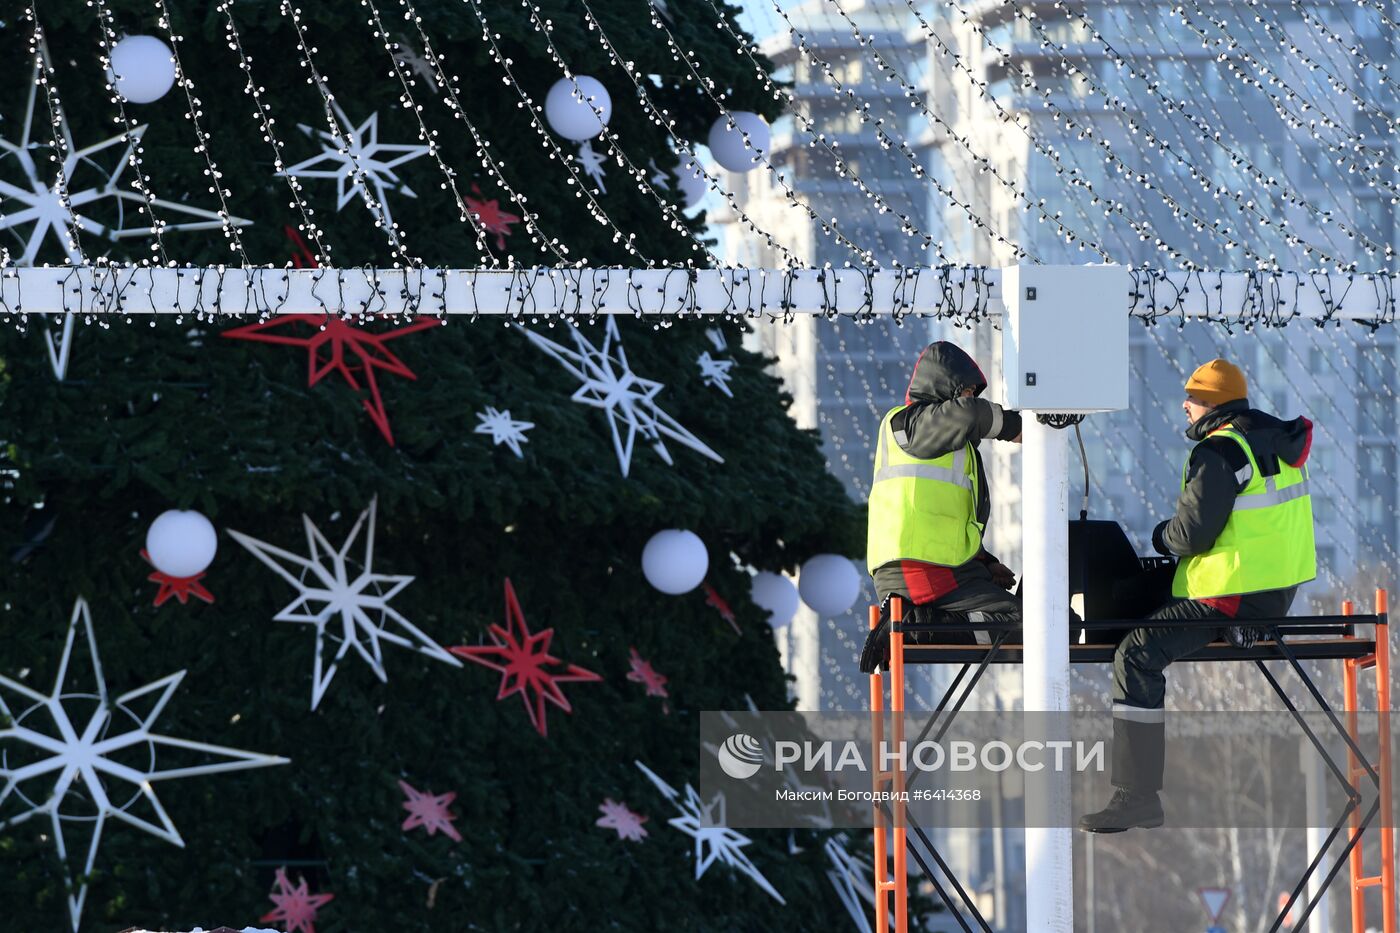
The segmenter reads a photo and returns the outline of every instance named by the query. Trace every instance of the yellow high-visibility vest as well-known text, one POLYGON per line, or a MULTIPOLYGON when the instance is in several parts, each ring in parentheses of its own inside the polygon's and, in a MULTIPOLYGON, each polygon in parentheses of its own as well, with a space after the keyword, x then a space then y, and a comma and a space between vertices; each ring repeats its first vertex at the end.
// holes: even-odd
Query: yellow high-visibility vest
POLYGON ((983 527, 977 520, 978 482, 975 451, 971 443, 934 459, 925 460, 909 456, 896 441, 891 419, 906 406, 891 409, 882 421, 878 438, 873 481, 868 502, 867 564, 870 571, 892 561, 905 559, 952 567, 962 565, 981 550, 983 527))
MULTIPOLYGON (((1240 445, 1248 458, 1252 473, 1248 486, 1238 494, 1225 528, 1208 551, 1182 559, 1176 568, 1172 595, 1194 599, 1254 593, 1287 588, 1312 580, 1316 575, 1316 557, 1312 509, 1306 468, 1300 469, 1279 460, 1279 473, 1265 478, 1247 440, 1229 424, 1210 434, 1226 436, 1240 445)), ((1186 468, 1183 468, 1182 489, 1186 483, 1186 468)))

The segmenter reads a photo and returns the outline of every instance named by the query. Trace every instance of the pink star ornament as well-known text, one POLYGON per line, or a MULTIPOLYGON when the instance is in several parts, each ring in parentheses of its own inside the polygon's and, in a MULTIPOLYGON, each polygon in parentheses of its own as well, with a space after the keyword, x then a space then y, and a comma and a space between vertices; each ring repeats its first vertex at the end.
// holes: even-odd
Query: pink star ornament
POLYGON ((403 780, 399 780, 398 785, 407 798, 402 806, 410 815, 403 821, 402 830, 407 832, 420 827, 425 828, 430 837, 440 831, 455 842, 462 842, 462 836, 451 822, 458 818, 448 810, 457 795, 453 792, 437 795, 417 790, 403 780))
POLYGON ((275 875, 275 888, 269 896, 275 906, 274 910, 262 916, 260 922, 283 923, 286 933, 315 933, 314 923, 319 909, 335 898, 333 894, 310 894, 307 881, 302 877, 296 886, 292 886, 287 877, 285 868, 277 868, 275 875))
POLYGON ((631 811, 625 804, 614 801, 606 797, 604 803, 599 805, 599 811, 604 815, 595 822, 597 826, 615 830, 620 840, 641 841, 649 835, 642 825, 649 817, 631 811))

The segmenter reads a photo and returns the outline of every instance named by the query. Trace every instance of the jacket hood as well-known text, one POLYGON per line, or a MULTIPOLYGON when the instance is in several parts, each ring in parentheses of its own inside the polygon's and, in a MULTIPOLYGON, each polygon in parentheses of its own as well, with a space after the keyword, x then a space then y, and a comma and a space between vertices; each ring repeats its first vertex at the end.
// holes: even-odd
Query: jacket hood
POLYGON ((980 395, 987 386, 986 378, 974 360, 958 346, 944 340, 928 345, 921 353, 915 365, 906 394, 905 403, 947 401, 958 397, 965 388, 973 389, 975 395, 980 395))
POLYGON ((1279 458, 1292 467, 1299 468, 1307 461, 1312 443, 1313 423, 1304 417, 1286 421, 1264 412, 1250 408, 1246 398, 1225 403, 1211 410, 1188 429, 1185 435, 1191 440, 1200 442, 1211 432, 1227 425, 1232 425, 1245 436, 1256 457, 1263 460, 1271 456, 1279 458))

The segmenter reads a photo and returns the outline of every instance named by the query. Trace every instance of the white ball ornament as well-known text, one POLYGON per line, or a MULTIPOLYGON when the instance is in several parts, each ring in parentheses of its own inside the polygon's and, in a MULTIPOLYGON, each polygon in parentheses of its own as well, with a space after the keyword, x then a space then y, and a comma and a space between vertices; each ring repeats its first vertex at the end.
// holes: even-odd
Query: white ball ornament
POLYGON ((108 72, 108 79, 114 82, 117 91, 125 101, 136 104, 152 103, 165 95, 175 85, 176 71, 172 51, 164 42, 154 36, 136 35, 124 37, 113 45, 110 54, 111 63, 108 72))
POLYGON ((644 576, 654 588, 669 595, 679 595, 692 591, 702 583, 708 570, 708 553, 704 542, 692 532, 687 530, 668 529, 655 533, 643 548, 642 563, 644 576))
POLYGON ((589 140, 599 135, 611 117, 612 103, 608 91, 597 79, 587 76, 559 79, 550 89, 545 100, 545 116, 552 129, 563 138, 578 142, 589 140), (601 123, 595 111, 602 111, 601 123))
POLYGON ((771 129, 765 120, 753 112, 737 111, 730 114, 736 126, 731 128, 729 117, 721 117, 714 122, 708 134, 708 144, 715 159, 722 167, 733 172, 747 172, 756 167, 761 157, 766 157, 771 149, 771 129))
POLYGON ((788 578, 782 575, 762 570, 754 576, 751 586, 751 599, 755 604, 769 613, 768 622, 775 629, 781 628, 789 624, 799 605, 799 591, 788 578))
POLYGON ((681 196, 686 209, 692 209, 698 205, 706 194, 708 187, 707 181, 698 163, 692 158, 686 158, 677 168, 674 173, 674 188, 681 196))
POLYGON ((217 550, 217 533, 210 520, 197 511, 168 510, 156 518, 149 527, 146 537, 146 551, 153 566, 162 573, 174 578, 189 578, 202 573, 212 562, 217 550))
POLYGON ((820 554, 809 559, 801 567, 798 584, 801 599, 819 615, 826 617, 838 616, 850 610, 860 595, 861 585, 861 576, 852 561, 840 555, 832 554, 820 554))

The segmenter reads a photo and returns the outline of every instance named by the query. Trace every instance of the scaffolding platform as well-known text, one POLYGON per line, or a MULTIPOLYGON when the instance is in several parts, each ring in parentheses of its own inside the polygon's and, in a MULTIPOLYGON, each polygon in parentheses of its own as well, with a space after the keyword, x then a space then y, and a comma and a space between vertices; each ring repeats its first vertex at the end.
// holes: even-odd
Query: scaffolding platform
MULTIPOLYGON (((1359 744, 1358 714, 1362 673, 1374 669, 1375 710, 1390 711, 1390 656, 1387 592, 1377 589, 1373 614, 1357 614, 1348 600, 1339 615, 1246 620, 1249 625, 1264 629, 1269 638, 1243 649, 1226 642, 1214 642, 1175 663, 1234 662, 1253 663, 1322 757, 1349 801, 1269 927, 1269 933, 1281 931, 1297 903, 1303 907, 1289 927, 1302 928, 1345 862, 1349 870, 1352 933, 1367 933, 1365 889, 1381 888, 1383 933, 1397 933, 1391 742, 1388 728, 1380 729, 1377 746, 1369 755, 1359 744), (1334 759, 1265 662, 1285 661, 1347 746, 1346 766, 1334 759), (1344 722, 1300 662, 1337 659, 1343 663, 1344 722), (1380 864, 1376 874, 1366 874, 1361 841, 1371 829, 1379 832, 1380 864), (1313 899, 1303 895, 1333 845, 1341 838, 1346 840, 1313 899), (1369 781, 1378 792, 1374 802, 1363 814, 1358 781, 1369 781)), ((912 623, 903 621, 903 600, 891 599, 888 666, 870 675, 872 740, 877 749, 884 740, 886 711, 892 742, 904 742, 905 667, 912 664, 952 664, 960 667, 915 742, 923 741, 940 721, 932 740, 941 739, 990 665, 1023 663, 1023 647, 1007 643, 1019 625, 970 620, 964 615, 950 613, 937 622, 912 623), (990 644, 905 644, 906 633, 988 633, 990 644)), ((875 930, 908 931, 908 859, 911 855, 965 933, 995 933, 925 831, 900 801, 910 781, 899 767, 874 774, 874 791, 892 790, 895 802, 876 809, 874 825, 875 930), (910 833, 921 842, 923 852, 914 846, 910 833)), ((1103 637, 1106 632, 1148 627, 1219 628, 1230 620, 1159 620, 1117 619, 1079 622, 1087 643, 1069 645, 1070 663, 1112 663, 1116 645, 1103 637)), ((870 628, 880 626, 880 606, 871 606, 870 628)))

